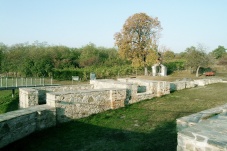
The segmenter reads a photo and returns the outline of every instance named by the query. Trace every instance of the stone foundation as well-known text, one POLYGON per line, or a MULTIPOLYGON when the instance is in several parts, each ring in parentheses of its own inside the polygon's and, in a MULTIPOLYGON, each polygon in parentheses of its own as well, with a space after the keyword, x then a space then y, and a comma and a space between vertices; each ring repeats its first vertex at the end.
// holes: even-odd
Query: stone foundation
MULTIPOLYGON (((179 90, 192 87, 196 85, 201 86, 213 83, 221 82, 223 80, 217 79, 203 79, 194 81, 174 82, 170 83, 165 81, 155 81, 132 78, 126 78, 128 79, 108 80, 91 80, 89 84, 62 86, 39 87, 27 88, 20 88, 19 91, 20 106, 21 110, 15 111, 0 115, 0 148, 10 143, 34 132, 57 124, 84 117, 111 109, 115 109, 123 107, 126 105, 155 97, 159 97, 163 95, 169 94, 174 84, 174 90, 179 90), (39 105, 41 104, 47 104, 45 105, 39 105)), ((205 123, 204 126, 208 125, 215 126, 216 120, 204 120, 206 119, 215 116, 215 118, 221 121, 226 119, 226 111, 227 109, 226 106, 217 108, 186 117, 181 118, 177 120, 178 134, 178 150, 195 150, 203 144, 203 148, 201 149, 207 148, 211 150, 227 148, 222 144, 227 142, 225 135, 227 130, 221 125, 214 128, 217 129, 222 128, 218 132, 214 131, 214 132, 208 129, 208 132, 201 130, 198 123, 205 123), (219 132, 222 137, 222 140, 214 139, 211 134, 218 135, 219 132), (219 112, 221 116, 216 116, 219 112), (226 131, 220 131, 224 129, 226 131)))
POLYGON ((136 84, 138 86, 145 86, 146 88, 146 92, 149 93, 156 95, 154 96, 159 96, 169 94, 170 92, 170 87, 169 82, 163 81, 159 81, 145 80, 133 78, 128 78, 126 79, 116 79, 119 81, 130 83, 136 84))
POLYGON ((22 108, 26 108, 32 106, 43 104, 46 104, 46 93, 51 92, 62 92, 71 91, 84 90, 93 89, 94 86, 91 84, 82 84, 80 85, 74 85, 56 86, 40 87, 24 88, 20 88, 19 91, 19 98, 20 102, 19 107, 22 108))
POLYGON ((214 151, 227 150, 227 104, 225 104, 225 105, 211 109, 207 110, 188 116, 177 119, 178 140, 178 144, 177 149, 179 151, 199 151, 197 150, 206 151, 214 151))
POLYGON ((9 144, 10 143, 22 138, 36 131, 38 131, 46 128, 55 126, 56 125, 55 110, 56 109, 47 105, 39 105, 41 106, 36 106, 28 108, 10 112, 3 114, 0 115, 0 148, 9 144))
POLYGON ((77 119, 102 112, 111 109, 116 109, 122 107, 124 107, 124 101, 126 97, 126 89, 115 89, 110 89, 88 90, 73 92, 56 92, 48 93, 47 96, 47 105, 51 106, 56 108, 56 112, 57 122, 62 123, 62 122, 66 122, 73 119, 77 119))

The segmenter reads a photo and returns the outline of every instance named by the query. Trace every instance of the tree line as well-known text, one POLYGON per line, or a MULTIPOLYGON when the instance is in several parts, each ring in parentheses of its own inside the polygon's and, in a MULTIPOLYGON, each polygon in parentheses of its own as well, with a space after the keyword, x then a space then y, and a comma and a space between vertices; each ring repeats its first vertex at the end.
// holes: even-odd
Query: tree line
POLYGON ((167 48, 158 46, 158 41, 160 33, 162 29, 161 24, 157 17, 151 17, 144 13, 138 13, 131 16, 126 20, 122 30, 114 35, 116 48, 97 47, 94 43, 90 43, 80 48, 72 48, 64 46, 57 46, 49 45, 45 42, 41 42, 36 41, 32 44, 24 43, 8 46, 3 43, 0 43, 0 73, 4 73, 7 77, 11 72, 14 76, 39 77, 48 77, 52 76, 61 79, 67 79, 76 74, 81 76, 85 80, 87 79, 89 72, 96 72, 99 78, 104 78, 113 77, 120 74, 124 75, 141 72, 144 68, 144 75, 149 75, 149 68, 154 64, 163 64, 167 66, 168 75, 176 70, 189 69, 198 76, 201 68, 207 68, 213 64, 227 65, 227 55, 225 46, 220 46, 208 54, 205 47, 201 45, 188 47, 185 51, 178 54, 167 48))
MULTIPOLYGON (((138 73, 142 74, 141 72, 143 67, 136 67, 132 66, 132 61, 126 59, 122 59, 117 49, 113 48, 98 47, 94 44, 90 43, 80 48, 72 48, 64 46, 51 46, 44 42, 40 43, 37 42, 32 44, 25 43, 8 46, 2 43, 0 45, 0 73, 6 75, 33 77, 47 77, 54 76, 58 79, 70 79, 74 75, 78 75, 85 80, 89 78, 89 72, 95 72, 99 78, 103 78, 114 77, 118 75, 125 75, 138 72, 138 73)), ((167 66, 169 74, 177 70, 189 69, 193 72, 198 71, 200 67, 206 68, 213 64, 226 65, 227 55, 225 46, 220 46, 211 52, 206 54, 206 49, 201 46, 192 46, 187 48, 184 52, 179 53, 175 53, 169 49, 165 48, 161 48, 157 51, 156 56, 161 56, 162 63, 167 66)), ((150 60, 154 62, 156 60, 150 60)))
POLYGON ((117 49, 113 48, 96 47, 95 45, 91 43, 84 46, 80 48, 72 48, 64 46, 51 46, 44 42, 40 43, 36 42, 32 44, 25 43, 12 45, 13 46, 8 46, 2 43, 0 45, 0 72, 6 74, 12 73, 15 76, 24 76, 29 77, 33 76, 38 77, 45 77, 52 76, 54 69, 69 69, 84 68, 92 66, 118 66, 130 64, 128 62, 121 59, 118 56, 117 49))

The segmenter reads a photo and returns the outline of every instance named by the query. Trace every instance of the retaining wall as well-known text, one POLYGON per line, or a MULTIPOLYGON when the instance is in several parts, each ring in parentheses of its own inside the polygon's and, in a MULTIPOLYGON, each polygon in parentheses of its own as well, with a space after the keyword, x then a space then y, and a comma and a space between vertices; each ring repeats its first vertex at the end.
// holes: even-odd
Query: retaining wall
POLYGON ((10 112, 4 114, 0 114, 0 148, 9 144, 10 143, 22 138, 36 131, 38 131, 46 128, 55 126, 56 124, 55 112, 55 108, 47 105, 39 105, 41 106, 36 106, 28 108, 10 112))

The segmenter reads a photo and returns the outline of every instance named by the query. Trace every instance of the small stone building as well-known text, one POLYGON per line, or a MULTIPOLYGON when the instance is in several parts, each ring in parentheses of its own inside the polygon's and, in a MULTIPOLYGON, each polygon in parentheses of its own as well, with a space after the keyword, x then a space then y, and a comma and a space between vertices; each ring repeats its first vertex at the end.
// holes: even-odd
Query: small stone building
POLYGON ((167 67, 162 64, 154 64, 152 67, 152 76, 167 76, 167 67))

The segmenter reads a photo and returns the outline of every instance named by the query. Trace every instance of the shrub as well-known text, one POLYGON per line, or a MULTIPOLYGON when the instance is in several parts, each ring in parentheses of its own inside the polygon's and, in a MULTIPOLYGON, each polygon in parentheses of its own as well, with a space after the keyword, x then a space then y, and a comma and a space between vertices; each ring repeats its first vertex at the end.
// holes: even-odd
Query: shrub
MULTIPOLYGON (((85 81, 90 79, 90 73, 95 73, 97 79, 114 78, 115 78, 118 76, 123 76, 130 75, 136 72, 136 70, 132 67, 129 65, 123 65, 125 66, 121 66, 105 67, 106 66, 97 67, 91 66, 93 67, 77 68, 59 69, 54 69, 53 72, 53 77, 54 79, 63 80, 71 80, 72 78, 72 76, 78 76, 82 79, 81 80, 85 81)), ((142 69, 137 69, 138 73, 141 73, 138 71, 142 69)))
POLYGON ((172 72, 179 70, 177 71, 182 70, 184 70, 185 66, 185 62, 183 61, 174 61, 176 62, 172 62, 164 63, 164 64, 167 68, 167 74, 169 74, 174 73, 172 72))

